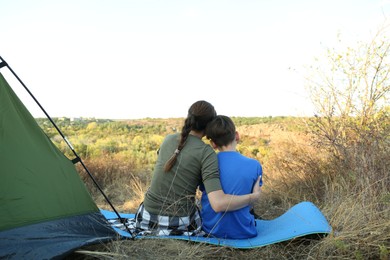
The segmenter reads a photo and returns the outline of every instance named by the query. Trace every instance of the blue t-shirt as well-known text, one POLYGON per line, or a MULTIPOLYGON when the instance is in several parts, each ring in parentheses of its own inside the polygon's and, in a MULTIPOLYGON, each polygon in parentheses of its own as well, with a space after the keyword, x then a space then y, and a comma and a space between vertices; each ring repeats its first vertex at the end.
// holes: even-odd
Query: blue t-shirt
MULTIPOLYGON (((201 188, 202 192, 201 205, 202 205, 201 214, 203 225, 202 227, 204 231, 220 238, 231 238, 236 239, 253 237, 257 235, 254 216, 250 212, 250 206, 234 211, 217 213, 213 210, 208 199, 206 192, 201 188)), ((226 194, 239 195, 250 194, 258 176, 262 176, 262 166, 257 160, 250 158, 244 156, 238 152, 232 151, 218 152, 218 161, 220 173, 220 179, 223 190, 226 194)), ((262 180, 259 185, 262 186, 262 180)))

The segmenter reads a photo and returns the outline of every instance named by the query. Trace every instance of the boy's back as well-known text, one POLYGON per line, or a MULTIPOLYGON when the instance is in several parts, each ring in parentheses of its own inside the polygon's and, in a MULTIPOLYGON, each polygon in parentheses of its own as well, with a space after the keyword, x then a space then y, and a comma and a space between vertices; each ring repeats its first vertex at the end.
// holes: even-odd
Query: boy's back
MULTIPOLYGON (((217 213, 213 211, 207 198, 207 194, 203 191, 201 202, 202 204, 201 215, 203 223, 203 230, 217 237, 224 238, 233 238, 237 239, 242 238, 249 238, 257 235, 254 216, 250 212, 250 207, 248 206, 239 210, 229 212, 217 213)), ((218 160, 220 171, 220 178, 222 187, 225 193, 237 195, 241 195, 251 193, 253 186, 258 178, 262 173, 262 169, 261 165, 257 160, 246 157, 235 151, 223 151, 218 153, 218 160)))

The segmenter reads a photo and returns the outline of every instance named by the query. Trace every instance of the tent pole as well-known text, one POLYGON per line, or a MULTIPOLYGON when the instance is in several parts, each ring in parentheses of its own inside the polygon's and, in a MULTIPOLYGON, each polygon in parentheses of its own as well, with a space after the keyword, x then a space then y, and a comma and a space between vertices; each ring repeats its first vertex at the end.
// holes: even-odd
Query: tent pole
POLYGON ((133 240, 135 238, 135 234, 134 233, 130 231, 125 222, 125 221, 120 215, 115 208, 96 180, 86 166, 74 149, 70 142, 69 141, 55 123, 46 111, 41 105, 32 93, 27 87, 4 59, 0 56, 0 68, 5 67, 7 67, 16 78, 21 84, 28 93, 33 99, 43 112, 58 132, 67 144, 73 153, 76 157, 73 161, 74 162, 80 162, 84 169, 92 180, 107 202, 118 217, 121 222, 126 228, 126 229, 131 235, 133 240))

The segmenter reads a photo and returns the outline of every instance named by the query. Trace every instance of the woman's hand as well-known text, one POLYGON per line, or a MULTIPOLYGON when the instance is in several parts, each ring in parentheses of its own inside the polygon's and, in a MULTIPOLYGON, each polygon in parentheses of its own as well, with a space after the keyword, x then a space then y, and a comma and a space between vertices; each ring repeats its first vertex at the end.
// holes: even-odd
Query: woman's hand
POLYGON ((253 191, 252 191, 250 204, 253 206, 254 203, 260 198, 261 192, 261 188, 260 184, 261 176, 259 176, 255 184, 254 183, 253 191))

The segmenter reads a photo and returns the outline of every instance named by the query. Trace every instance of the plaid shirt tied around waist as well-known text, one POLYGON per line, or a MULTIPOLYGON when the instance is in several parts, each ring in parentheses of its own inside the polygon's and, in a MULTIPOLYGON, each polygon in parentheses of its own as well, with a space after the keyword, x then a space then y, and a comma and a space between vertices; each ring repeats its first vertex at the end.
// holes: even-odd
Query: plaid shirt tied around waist
POLYGON ((179 235, 194 236, 202 234, 202 223, 198 208, 192 215, 183 217, 173 216, 168 216, 156 215, 151 213, 147 211, 142 203, 138 209, 135 216, 136 224, 136 229, 142 232, 146 232, 152 235, 162 236, 173 235, 179 235))

